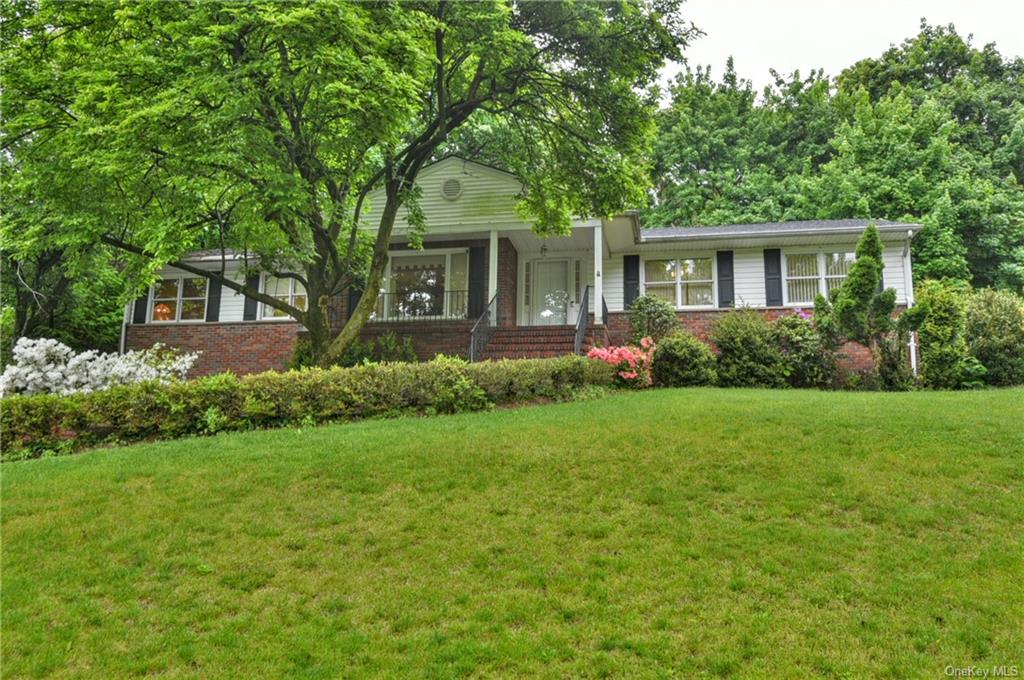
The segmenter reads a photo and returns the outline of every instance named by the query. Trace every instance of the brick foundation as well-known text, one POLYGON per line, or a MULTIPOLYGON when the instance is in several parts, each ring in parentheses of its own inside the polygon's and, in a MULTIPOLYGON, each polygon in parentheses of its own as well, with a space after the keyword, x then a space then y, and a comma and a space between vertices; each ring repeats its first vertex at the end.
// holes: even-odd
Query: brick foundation
POLYGON ((423 321, 417 322, 373 323, 366 325, 359 336, 363 339, 377 338, 392 331, 400 340, 406 336, 410 337, 419 360, 430 360, 439 353, 453 356, 468 357, 469 344, 471 331, 475 321, 423 321))
POLYGON ((157 343, 191 352, 196 351, 202 352, 189 375, 196 377, 215 374, 228 371, 239 374, 286 369, 292 357, 295 341, 301 329, 299 323, 288 321, 246 321, 217 323, 129 325, 126 330, 126 349, 131 350, 146 349, 157 343))

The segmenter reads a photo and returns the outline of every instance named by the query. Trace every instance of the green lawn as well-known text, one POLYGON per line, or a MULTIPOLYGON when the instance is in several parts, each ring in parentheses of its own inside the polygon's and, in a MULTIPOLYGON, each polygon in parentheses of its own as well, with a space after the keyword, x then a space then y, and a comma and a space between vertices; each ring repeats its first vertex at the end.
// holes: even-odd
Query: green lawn
POLYGON ((146 673, 169 677, 547 676, 723 676, 944 677, 944 667, 1024 664, 1024 391, 885 394, 708 389, 650 391, 591 401, 467 415, 261 432, 153 444, 3 465, 2 629, 3 676, 114 678, 146 673))

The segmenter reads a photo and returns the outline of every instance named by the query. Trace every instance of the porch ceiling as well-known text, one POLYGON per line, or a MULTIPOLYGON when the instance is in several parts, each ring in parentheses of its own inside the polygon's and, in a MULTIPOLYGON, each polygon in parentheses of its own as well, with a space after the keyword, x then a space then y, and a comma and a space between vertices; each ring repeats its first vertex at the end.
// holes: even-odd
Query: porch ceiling
POLYGON ((539 253, 545 245, 548 252, 593 251, 594 232, 593 228, 575 228, 570 236, 554 236, 546 238, 539 238, 530 231, 518 231, 501 235, 510 238, 518 253, 539 253))

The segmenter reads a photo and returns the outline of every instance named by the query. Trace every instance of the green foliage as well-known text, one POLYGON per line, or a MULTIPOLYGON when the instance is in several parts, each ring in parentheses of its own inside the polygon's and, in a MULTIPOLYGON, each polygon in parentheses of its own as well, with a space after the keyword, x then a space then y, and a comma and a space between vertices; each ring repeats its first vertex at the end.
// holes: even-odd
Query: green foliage
MULTIPOLYGON (((520 175, 526 184, 521 206, 542 233, 563 233, 571 216, 608 216, 642 200, 648 183, 646 153, 652 134, 657 98, 652 88, 666 59, 676 59, 693 29, 678 18, 679 0, 624 0, 616 3, 478 2, 379 3, 326 0, 310 3, 242 3, 214 0, 192 6, 178 3, 64 2, 22 3, 4 21, 2 60, 5 123, 4 194, 19 196, 18 210, 5 211, 2 224, 5 246, 62 250, 73 256, 103 242, 146 276, 196 247, 224 247, 245 253, 260 270, 300 269, 310 302, 339 293, 356 279, 377 290, 396 216, 401 208, 413 219, 412 240, 419 243, 425 226, 415 186, 419 172, 462 127, 495 120, 516 142, 502 146, 502 166, 520 175), (384 203, 379 224, 361 224, 370 194, 384 203), (373 257, 358 227, 373 228, 373 257)), ((348 318, 341 342, 332 342, 323 304, 300 310, 272 297, 259 299, 304 323, 316 358, 339 355, 364 323, 372 295, 348 318)), ((238 282, 220 277, 229 290, 238 282)))
POLYGON ((628 313, 631 335, 631 342, 638 345, 644 337, 648 337, 657 343, 663 338, 678 331, 680 327, 678 318, 672 305, 661 298, 651 295, 641 295, 635 299, 629 307, 628 313))
POLYGON ((836 385, 838 378, 838 369, 836 353, 827 338, 817 329, 812 321, 795 314, 781 317, 772 324, 772 330, 777 344, 787 364, 786 378, 789 385, 798 388, 831 388, 836 385))
POLYGON ((659 132, 654 154, 655 198, 643 217, 647 226, 716 224, 822 218, 877 218, 918 221, 926 226, 914 239, 912 252, 917 280, 947 277, 968 279, 975 284, 1019 290, 1024 278, 1024 59, 1003 57, 992 45, 976 48, 950 28, 922 25, 920 33, 878 58, 860 61, 839 75, 837 90, 821 72, 776 79, 759 100, 749 83, 737 77, 731 59, 719 84, 713 81, 708 68, 684 73, 672 87, 672 105, 658 116, 659 132))
POLYGON ((718 320, 713 330, 711 338, 719 351, 717 367, 718 383, 725 387, 773 387, 778 388, 787 386, 788 362, 777 344, 774 330, 762 315, 750 310, 737 310, 726 313, 718 320))
POLYGON ((941 389, 968 389, 982 386, 986 369, 969 351, 967 339, 966 316, 968 287, 961 282, 932 280, 924 283, 917 288, 914 318, 917 326, 921 358, 920 376, 925 386, 941 389))
POLYGON ((708 346, 689 333, 677 332, 662 339, 656 346, 652 364, 652 376, 656 386, 678 387, 712 385, 716 383, 715 357, 708 346))
MULTIPOLYGON (((333 365, 344 367, 351 367, 370 362, 402 362, 411 363, 419 360, 409 336, 398 337, 392 330, 382 335, 365 339, 359 338, 352 342, 342 355, 333 365)), ((305 337, 297 339, 289 367, 293 369, 311 367, 317 365, 309 340, 305 337)))
POLYGON ((988 289, 981 289, 970 294, 967 301, 966 320, 966 334, 970 352, 987 370, 985 378, 989 384, 1003 386, 1024 384, 1024 299, 1012 293, 988 289))
POLYGON ((522 360, 468 364, 462 360, 443 356, 426 363, 371 364, 352 368, 311 369, 237 377, 230 373, 166 385, 147 383, 61 397, 50 395, 4 398, 4 460, 33 457, 49 453, 66 453, 106 443, 166 439, 224 431, 312 424, 369 417, 478 411, 497 405, 570 398, 576 390, 588 385, 610 386, 611 370, 602 363, 571 355, 556 359, 522 360))
POLYGON ((832 310, 838 332, 846 338, 870 346, 878 343, 878 339, 893 328, 892 313, 895 307, 895 291, 891 289, 879 291, 881 285, 883 265, 882 254, 883 248, 877 228, 872 225, 867 228, 859 240, 856 249, 856 261, 850 266, 848 275, 832 301, 832 310))

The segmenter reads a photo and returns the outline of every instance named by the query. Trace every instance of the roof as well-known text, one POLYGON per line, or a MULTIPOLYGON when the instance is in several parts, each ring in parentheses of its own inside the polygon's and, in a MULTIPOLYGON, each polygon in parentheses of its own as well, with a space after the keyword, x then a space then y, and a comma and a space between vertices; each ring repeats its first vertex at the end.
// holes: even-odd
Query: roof
POLYGON ((853 233, 859 232, 874 224, 881 232, 895 232, 918 231, 922 225, 915 223, 903 223, 886 220, 854 218, 850 219, 789 221, 752 224, 737 224, 713 226, 646 228, 640 230, 640 242, 669 241, 723 237, 732 237, 778 235, 823 235, 853 233))

